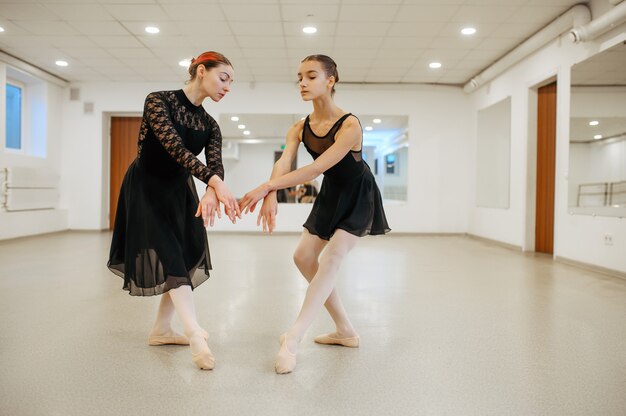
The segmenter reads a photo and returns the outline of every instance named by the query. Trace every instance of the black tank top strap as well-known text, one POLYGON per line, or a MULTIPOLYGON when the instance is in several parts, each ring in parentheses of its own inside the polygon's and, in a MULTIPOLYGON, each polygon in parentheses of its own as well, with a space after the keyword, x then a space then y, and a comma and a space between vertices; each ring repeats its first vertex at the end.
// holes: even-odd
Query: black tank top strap
POLYGON ((344 120, 352 114, 352 113, 345 114, 337 120, 325 135, 319 136, 314 132, 310 126, 310 115, 307 115, 304 124, 304 129, 309 131, 306 133, 311 133, 314 137, 322 139, 330 136, 330 137, 334 139, 335 134, 341 126, 344 120))

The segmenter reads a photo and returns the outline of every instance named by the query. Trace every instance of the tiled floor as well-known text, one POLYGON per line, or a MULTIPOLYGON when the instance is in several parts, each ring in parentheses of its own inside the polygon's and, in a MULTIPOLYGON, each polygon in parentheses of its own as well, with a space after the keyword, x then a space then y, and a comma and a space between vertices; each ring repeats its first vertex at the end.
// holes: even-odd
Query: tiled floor
POLYGON ((0 364, 1 372, 0 415, 474 415, 626 415, 626 281, 553 262, 550 257, 525 254, 461 236, 420 236, 394 235, 364 238, 341 267, 338 288, 361 338, 361 349, 320 346, 311 342, 314 335, 334 329, 326 313, 322 312, 301 344, 296 372, 278 377, 273 370, 273 360, 278 348, 278 337, 296 317, 306 286, 290 260, 298 235, 209 234, 214 268, 211 278, 194 292, 200 323, 211 333, 209 342, 218 362, 214 371, 199 371, 193 364, 187 347, 173 346, 151 347, 145 344, 159 298, 134 298, 121 290, 122 280, 105 268, 110 234, 68 232, 0 242, 0 364))

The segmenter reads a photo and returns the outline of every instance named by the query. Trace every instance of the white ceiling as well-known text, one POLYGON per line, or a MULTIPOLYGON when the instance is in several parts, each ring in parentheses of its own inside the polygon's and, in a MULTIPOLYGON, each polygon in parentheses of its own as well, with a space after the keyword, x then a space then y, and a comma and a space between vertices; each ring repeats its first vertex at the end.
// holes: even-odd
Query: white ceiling
POLYGON ((360 0, 128 0, 0 0, 0 25, 6 30, 0 34, 0 50, 70 81, 177 81, 185 79, 185 71, 177 62, 206 50, 216 50, 225 54, 233 63, 237 81, 262 82, 293 82, 299 60, 310 53, 323 53, 332 56, 338 63, 340 80, 344 82, 427 83, 462 84, 581 0, 388 0, 384 1, 360 0), (300 29, 309 22, 318 26, 318 34, 304 35, 300 29), (461 36, 460 29, 467 25, 477 27, 477 33, 470 37, 461 36), (149 25, 160 27, 160 34, 149 35, 143 29, 149 25), (444 65, 438 70, 429 69, 428 63, 437 60, 444 65), (57 59, 67 60, 70 65, 62 69, 54 64, 57 59))
MULTIPOLYGON (((305 114, 261 114, 257 113, 237 114, 224 113, 220 114, 219 123, 223 138, 230 141, 253 144, 260 143, 284 143, 286 133, 292 125, 305 116, 305 114), (243 134, 244 130, 237 127, 242 124, 251 133, 247 136, 243 134), (238 116, 238 121, 230 120, 232 116, 238 116)), ((400 137, 408 129, 408 115, 375 115, 355 114, 364 128, 363 137, 365 145, 389 144, 395 139, 401 141, 400 137), (375 118, 379 119, 378 123, 372 122, 375 118), (368 131, 367 127, 372 127, 372 131, 368 131)))
POLYGON ((571 74, 571 82, 573 86, 612 85, 610 86, 622 85, 626 85, 626 45, 622 43, 615 46, 586 60, 573 66, 571 74))

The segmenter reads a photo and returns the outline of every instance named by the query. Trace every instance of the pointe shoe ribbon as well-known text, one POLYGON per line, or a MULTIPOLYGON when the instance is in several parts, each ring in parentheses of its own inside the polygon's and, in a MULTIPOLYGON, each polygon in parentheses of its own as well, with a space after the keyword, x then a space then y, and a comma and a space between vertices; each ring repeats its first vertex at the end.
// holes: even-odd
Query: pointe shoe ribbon
MULTIPOLYGON (((189 345, 189 339, 185 335, 174 333, 173 335, 167 336, 159 336, 157 335, 149 336, 148 345, 152 346, 171 345, 189 345)), ((206 330, 201 330, 202 333, 205 340, 208 339, 208 334, 206 330)))
POLYGON ((201 351, 194 353, 192 351, 192 359, 195 364, 199 368, 203 370, 212 370, 215 366, 215 359, 213 355, 206 342, 203 331, 196 331, 189 337, 190 341, 193 339, 195 344, 195 342, 202 342, 202 347, 201 351))
POLYGON ((327 334, 316 336, 313 340, 317 343, 327 345, 338 345, 353 348, 359 348, 360 340, 359 336, 343 338, 335 338, 327 334))
POLYGON ((286 343, 287 339, 286 334, 284 334, 279 337, 281 347, 275 361, 275 370, 277 374, 286 374, 291 372, 295 369, 296 365, 296 355, 289 350, 286 343))

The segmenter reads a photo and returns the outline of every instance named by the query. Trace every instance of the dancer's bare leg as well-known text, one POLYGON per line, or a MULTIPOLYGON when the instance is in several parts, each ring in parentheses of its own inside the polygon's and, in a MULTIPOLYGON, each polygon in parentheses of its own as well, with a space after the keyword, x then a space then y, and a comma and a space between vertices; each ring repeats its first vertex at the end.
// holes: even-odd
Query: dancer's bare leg
POLYGON ((275 365, 277 373, 289 373, 295 366, 295 356, 299 342, 321 308, 328 299, 335 285, 337 271, 344 257, 354 246, 359 238, 343 230, 337 230, 326 246, 320 257, 318 269, 310 283, 301 309, 295 323, 281 338, 281 347, 277 357, 275 365))
MULTIPOLYGON (((299 243, 294 253, 294 262, 306 280, 310 283, 318 271, 320 254, 328 242, 310 233, 305 229, 302 235, 299 243)), ((324 304, 335 324, 337 331, 328 335, 334 338, 348 338, 358 336, 351 323, 335 287, 324 304)))
POLYGON ((181 321, 185 330, 185 334, 189 339, 190 346, 194 362, 202 369, 212 369, 214 365, 214 359, 209 349, 204 336, 204 331, 197 322, 191 287, 186 284, 175 289, 169 290, 170 298, 181 321))

